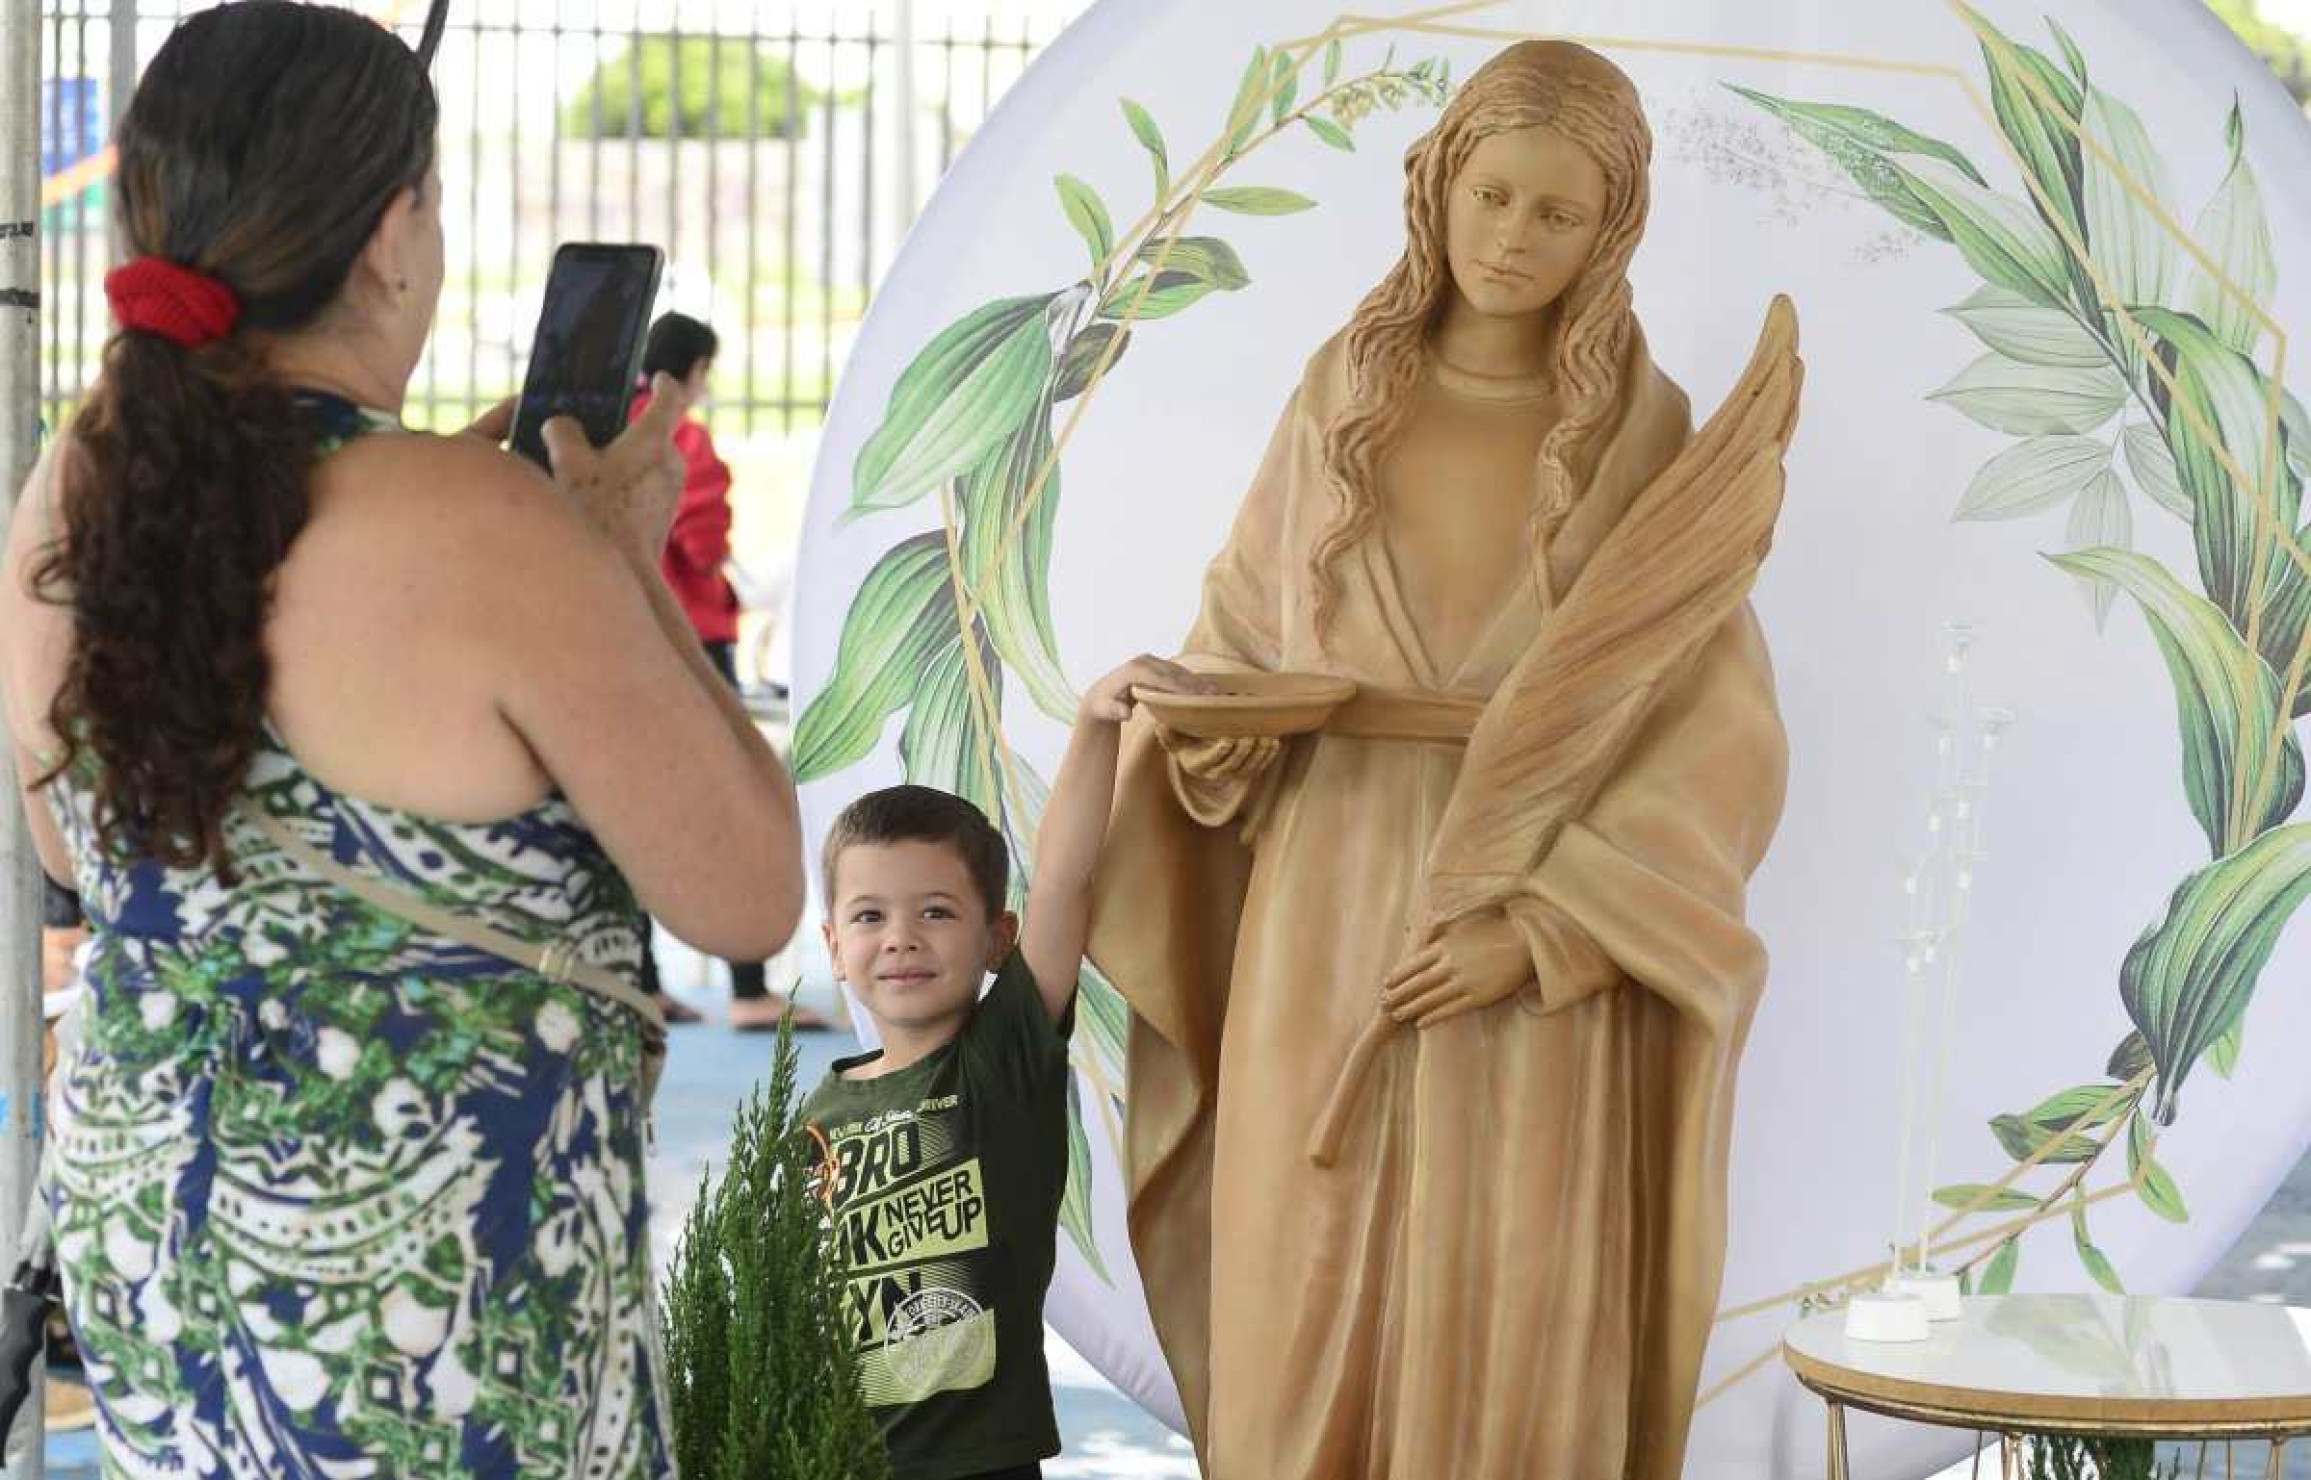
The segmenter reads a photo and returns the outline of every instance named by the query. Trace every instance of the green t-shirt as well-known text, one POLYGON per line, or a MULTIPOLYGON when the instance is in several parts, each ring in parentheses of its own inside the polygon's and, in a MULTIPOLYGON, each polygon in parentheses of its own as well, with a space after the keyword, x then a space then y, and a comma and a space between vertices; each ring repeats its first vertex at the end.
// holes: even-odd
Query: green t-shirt
POLYGON ((876 1411, 898 1480, 946 1480, 1049 1458, 1060 1450, 1043 1347, 1042 1304, 1053 1270, 1057 1222, 1067 1174, 1068 1035, 1074 1013, 1053 1024, 1023 959, 1012 954, 956 1039, 907 1068, 863 1082, 841 1076, 880 1054, 841 1059, 803 1105, 802 1118, 825 1137, 833 1160, 835 1221, 848 1267, 848 1301, 866 1402, 876 1411))

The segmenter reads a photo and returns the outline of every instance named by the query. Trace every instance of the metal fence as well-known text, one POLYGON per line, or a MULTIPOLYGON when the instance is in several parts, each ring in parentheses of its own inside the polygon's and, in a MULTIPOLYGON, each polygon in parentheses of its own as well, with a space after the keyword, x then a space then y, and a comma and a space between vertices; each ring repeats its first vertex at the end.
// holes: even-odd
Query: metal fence
MULTIPOLYGON (((818 422, 868 297, 935 180, 997 100, 1083 0, 456 0, 434 69, 442 104, 441 158, 450 259, 435 337, 412 385, 407 417, 414 425, 454 425, 517 388, 553 247, 563 239, 640 240, 662 245, 670 263, 663 305, 707 318, 721 332, 716 420, 743 434, 804 429, 818 422)), ((52 427, 72 409, 97 371, 108 326, 100 283, 115 254, 107 200, 110 127, 142 66, 197 0, 45 0, 42 114, 44 282, 43 411, 52 427)), ((369 0, 357 6, 414 39, 423 0, 369 0)))

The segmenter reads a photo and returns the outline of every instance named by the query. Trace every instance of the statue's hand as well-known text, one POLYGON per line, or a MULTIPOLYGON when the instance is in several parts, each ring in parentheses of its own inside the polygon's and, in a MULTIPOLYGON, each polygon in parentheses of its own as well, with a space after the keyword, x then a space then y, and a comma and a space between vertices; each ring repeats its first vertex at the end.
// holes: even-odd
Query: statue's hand
POLYGON ((1384 1009, 1398 1022, 1424 1028, 1509 997, 1533 980, 1532 958, 1524 938, 1500 911, 1488 911, 1462 917, 1446 928, 1441 937, 1406 956, 1389 975, 1381 990, 1384 1009))
POLYGON ((1268 737, 1199 738, 1166 728, 1158 728, 1159 741, 1188 777, 1208 783, 1246 782, 1258 776, 1281 755, 1282 741, 1268 737))

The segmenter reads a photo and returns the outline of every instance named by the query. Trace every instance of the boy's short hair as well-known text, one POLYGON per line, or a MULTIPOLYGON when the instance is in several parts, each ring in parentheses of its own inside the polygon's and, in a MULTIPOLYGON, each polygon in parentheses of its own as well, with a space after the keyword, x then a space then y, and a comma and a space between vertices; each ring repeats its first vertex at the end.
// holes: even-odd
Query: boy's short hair
POLYGON ((836 905, 836 871, 841 854, 849 848, 912 842, 939 844, 952 848, 963 860, 992 921, 1008 903, 1009 849, 1000 833, 972 802, 944 791, 917 785, 902 785, 868 793, 847 806, 829 830, 822 851, 822 870, 828 909, 836 905))
POLYGON ((668 312, 654 323, 646 339, 641 372, 644 380, 662 371, 679 380, 686 380, 700 362, 715 358, 719 348, 718 337, 713 329, 702 321, 680 313, 668 312))

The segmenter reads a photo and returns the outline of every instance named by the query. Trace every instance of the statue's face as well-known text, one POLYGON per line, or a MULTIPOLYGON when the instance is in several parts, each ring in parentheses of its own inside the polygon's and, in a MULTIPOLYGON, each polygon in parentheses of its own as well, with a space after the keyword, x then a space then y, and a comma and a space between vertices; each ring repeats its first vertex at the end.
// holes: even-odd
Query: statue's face
POLYGON ((1603 171, 1589 154, 1564 135, 1544 125, 1487 136, 1478 143, 1452 185, 1447 211, 1446 240, 1450 272, 1460 296, 1474 311, 1489 317, 1530 317, 1552 306, 1586 265, 1601 229, 1608 189, 1603 171))

